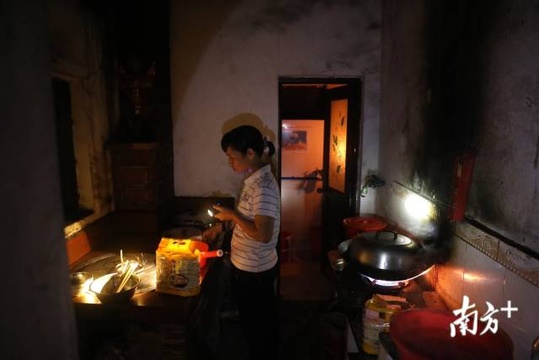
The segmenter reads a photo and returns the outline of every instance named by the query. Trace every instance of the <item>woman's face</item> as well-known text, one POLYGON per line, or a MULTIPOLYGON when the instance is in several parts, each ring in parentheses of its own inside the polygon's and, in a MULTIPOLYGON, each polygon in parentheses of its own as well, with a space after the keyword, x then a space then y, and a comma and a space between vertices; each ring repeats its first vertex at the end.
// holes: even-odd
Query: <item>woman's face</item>
POLYGON ((253 164, 252 159, 252 154, 254 153, 252 149, 248 149, 246 154, 242 154, 242 153, 236 150, 231 147, 227 147, 226 154, 228 158, 229 166, 232 168, 234 172, 243 174, 250 170, 253 164))

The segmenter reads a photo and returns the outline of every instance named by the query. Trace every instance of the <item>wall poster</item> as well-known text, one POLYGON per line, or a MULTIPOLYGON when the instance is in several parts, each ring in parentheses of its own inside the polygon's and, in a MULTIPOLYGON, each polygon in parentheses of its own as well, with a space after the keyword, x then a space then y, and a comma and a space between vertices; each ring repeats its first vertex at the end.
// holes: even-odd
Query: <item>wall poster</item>
POLYGON ((306 151, 308 142, 308 133, 307 129, 286 128, 288 129, 283 129, 282 134, 282 151, 293 150, 301 150, 306 151))
POLYGON ((324 123, 323 119, 307 119, 303 120, 291 119, 283 119, 281 131, 281 177, 294 177, 298 178, 311 177, 315 174, 317 170, 321 171, 323 167, 324 127, 324 123))

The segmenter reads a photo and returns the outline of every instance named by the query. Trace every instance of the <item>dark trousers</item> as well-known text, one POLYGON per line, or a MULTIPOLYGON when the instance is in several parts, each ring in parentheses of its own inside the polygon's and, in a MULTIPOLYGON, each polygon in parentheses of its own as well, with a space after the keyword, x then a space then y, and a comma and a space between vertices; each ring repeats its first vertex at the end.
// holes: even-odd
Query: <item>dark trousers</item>
POLYGON ((274 360, 278 359, 279 347, 279 322, 277 308, 277 301, 274 287, 274 283, 278 273, 278 265, 274 266, 272 269, 259 273, 253 273, 240 270, 231 265, 231 286, 233 294, 236 298, 241 326, 249 347, 250 359, 263 360, 274 360))

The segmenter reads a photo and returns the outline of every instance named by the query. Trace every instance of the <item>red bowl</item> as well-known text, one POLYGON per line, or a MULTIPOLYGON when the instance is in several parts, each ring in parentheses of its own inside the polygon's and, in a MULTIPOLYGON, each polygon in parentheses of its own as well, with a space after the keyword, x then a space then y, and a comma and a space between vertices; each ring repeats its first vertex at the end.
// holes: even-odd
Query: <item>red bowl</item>
MULTIPOLYGON (((495 334, 489 329, 483 335, 479 335, 485 328, 484 323, 478 320, 476 334, 468 333, 463 335, 459 332, 459 328, 457 324, 455 337, 451 337, 451 324, 459 318, 449 311, 437 311, 426 309, 411 309, 395 313, 391 318, 389 332, 393 341, 396 345, 400 360, 440 360, 444 359, 475 360, 479 359, 486 360, 513 360, 513 344, 508 335, 500 327, 495 334)), ((473 321, 468 322, 468 329, 472 329, 473 321)))

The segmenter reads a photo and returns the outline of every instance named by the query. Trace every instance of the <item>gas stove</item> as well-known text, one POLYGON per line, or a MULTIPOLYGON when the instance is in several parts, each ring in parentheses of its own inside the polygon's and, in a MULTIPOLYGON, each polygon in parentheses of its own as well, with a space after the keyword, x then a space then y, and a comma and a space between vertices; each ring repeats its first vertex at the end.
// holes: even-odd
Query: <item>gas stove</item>
MULTIPOLYGON (((404 298, 412 307, 419 306, 425 306, 423 298, 423 291, 421 287, 422 281, 417 281, 416 277, 410 279, 394 281, 377 280, 362 274, 351 267, 345 267, 340 271, 336 271, 336 280, 337 298, 335 301, 335 310, 343 312, 347 315, 348 323, 347 333, 349 340, 353 346, 348 349, 350 353, 357 353, 365 358, 372 358, 373 355, 369 355, 362 350, 362 346, 364 326, 363 322, 364 310, 367 308, 366 303, 376 294, 381 295, 389 295, 404 298)), ((380 340, 380 344, 379 353, 377 359, 384 360, 391 360, 395 353, 391 339, 380 340)))
POLYGON ((397 281, 383 280, 375 279, 371 277, 365 275, 361 275, 363 281, 367 282, 368 284, 372 286, 374 292, 384 294, 394 294, 399 292, 408 285, 410 280, 395 280, 397 281))

